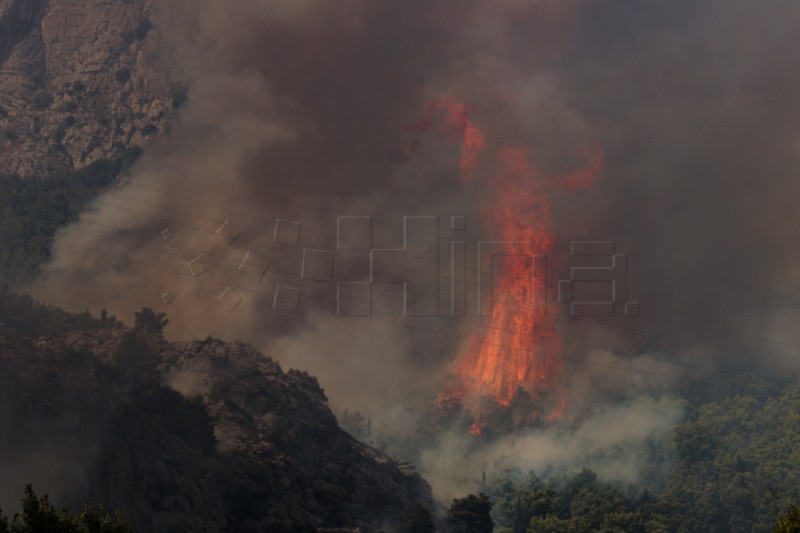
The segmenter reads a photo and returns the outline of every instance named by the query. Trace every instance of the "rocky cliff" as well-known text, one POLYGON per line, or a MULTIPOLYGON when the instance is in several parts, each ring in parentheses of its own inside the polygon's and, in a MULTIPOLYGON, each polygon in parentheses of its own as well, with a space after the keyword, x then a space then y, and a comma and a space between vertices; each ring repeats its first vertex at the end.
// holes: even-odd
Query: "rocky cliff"
POLYGON ((172 344, 138 330, 129 330, 115 322, 103 327, 74 331, 55 337, 32 339, 7 334, 0 338, 0 411, 0 495, 18 493, 24 480, 67 506, 88 500, 118 509, 140 531, 315 531, 325 528, 358 528, 362 531, 400 531, 417 503, 433 508, 430 488, 411 466, 359 442, 339 428, 316 379, 298 370, 283 371, 278 363, 247 345, 210 339, 172 344))
POLYGON ((151 0, 0 0, 0 172, 43 175, 85 166, 95 160, 111 155, 134 143, 142 144, 155 137, 165 127, 172 110, 182 99, 181 87, 170 79, 168 69, 159 60, 162 43, 158 11, 151 0))

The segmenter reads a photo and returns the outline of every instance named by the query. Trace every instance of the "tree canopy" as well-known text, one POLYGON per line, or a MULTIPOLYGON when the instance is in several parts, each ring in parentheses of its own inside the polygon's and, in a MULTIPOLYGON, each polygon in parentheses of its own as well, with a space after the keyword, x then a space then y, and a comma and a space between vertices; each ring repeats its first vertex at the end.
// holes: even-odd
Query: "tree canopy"
POLYGON ((684 422, 674 430, 671 453, 649 457, 640 481, 629 485, 604 483, 590 469, 570 476, 553 477, 543 480, 530 473, 527 478, 505 478, 496 480, 486 489, 494 503, 493 517, 501 533, 532 533, 541 531, 658 532, 704 533, 709 532, 779 532, 800 531, 800 510, 792 504, 800 500, 799 474, 800 454, 800 383, 778 386, 751 376, 715 398, 711 395, 690 406, 684 422))
POLYGON ((151 308, 145 307, 139 312, 135 312, 135 328, 158 336, 162 336, 164 327, 169 323, 165 313, 155 313, 151 308))
POLYGON ((131 529, 123 520, 119 512, 112 515, 106 514, 102 507, 95 509, 88 503, 78 515, 72 515, 65 510, 58 511, 50 502, 47 495, 38 496, 30 485, 26 485, 22 502, 22 510, 10 520, 0 511, 0 533, 132 533, 131 529))
POLYGON ((492 504, 489 498, 482 493, 478 495, 471 494, 463 498, 458 499, 454 499, 447 513, 448 524, 455 530, 462 531, 465 533, 491 533, 494 527, 494 523, 491 517, 492 504))

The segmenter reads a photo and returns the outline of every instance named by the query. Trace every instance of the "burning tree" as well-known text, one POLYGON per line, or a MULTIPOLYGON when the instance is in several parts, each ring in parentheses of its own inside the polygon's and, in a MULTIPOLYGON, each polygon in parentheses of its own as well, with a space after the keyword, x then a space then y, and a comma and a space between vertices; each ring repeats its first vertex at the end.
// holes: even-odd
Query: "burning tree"
MULTIPOLYGON (((555 188, 574 189, 588 188, 594 181, 602 164, 600 152, 580 152, 584 163, 581 169, 567 175, 553 176, 541 171, 533 162, 534 151, 531 147, 503 148, 497 150, 492 158, 481 157, 486 148, 486 137, 470 118, 476 107, 451 99, 432 102, 427 111, 443 113, 443 133, 461 139, 461 154, 458 164, 463 184, 476 180, 481 162, 488 158, 493 164, 490 171, 480 174, 492 197, 480 208, 484 227, 493 240, 505 243, 511 248, 503 261, 492 292, 491 315, 482 339, 466 343, 454 366, 456 383, 449 395, 473 405, 481 398, 488 397, 504 406, 509 406, 518 389, 523 389, 536 401, 544 391, 557 389, 561 369, 560 342, 554 331, 553 318, 535 311, 532 304, 534 295, 544 293, 545 281, 532 260, 531 250, 544 257, 552 250, 554 238, 550 195, 555 188), (547 350, 542 349, 543 341, 547 341, 547 350)), ((556 404, 552 409, 551 416, 558 416, 564 405, 556 404)), ((432 119, 415 122, 431 127, 432 119)), ((473 425, 473 432, 480 433, 480 426, 473 425)))

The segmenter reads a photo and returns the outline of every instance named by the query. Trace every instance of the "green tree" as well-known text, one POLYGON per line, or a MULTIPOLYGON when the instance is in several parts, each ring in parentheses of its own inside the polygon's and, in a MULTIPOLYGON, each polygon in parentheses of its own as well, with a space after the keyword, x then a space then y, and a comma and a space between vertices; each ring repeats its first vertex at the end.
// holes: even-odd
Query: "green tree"
POLYGON ((512 533, 525 533, 532 518, 538 515, 546 515, 553 511, 550 501, 536 491, 522 488, 521 489, 499 497, 495 504, 496 513, 498 517, 498 525, 510 528, 512 533))
POLYGON ((30 485, 26 485, 22 504, 22 512, 15 516, 11 526, 11 532, 16 533, 71 533, 77 531, 77 525, 66 511, 57 511, 50 502, 47 495, 37 496, 30 485))
POLYGON ((544 532, 551 533, 572 533, 580 530, 575 529, 575 525, 571 519, 563 519, 553 515, 549 515, 544 517, 534 517, 531 521, 526 533, 540 533, 544 532))
POLYGON ((773 530, 774 533, 800 533, 800 507, 794 505, 790 505, 785 513, 778 516, 776 525, 773 530))
POLYGON ((118 511, 112 516, 105 514, 102 507, 96 510, 89 505, 86 505, 81 513, 77 518, 79 523, 85 526, 78 531, 89 533, 132 533, 131 529, 123 520, 120 512, 118 511))
POLYGON ((135 328, 160 337, 163 336, 163 329, 169 322, 165 313, 160 313, 156 314, 151 308, 143 307, 141 312, 135 312, 135 328))
POLYGON ((121 516, 118 512, 111 516, 105 514, 103 508, 93 509, 88 503, 79 515, 73 517, 65 510, 59 511, 51 504, 47 495, 37 496, 31 485, 26 485, 22 502, 22 511, 14 516, 11 522, 0 512, 0 533, 132 533, 130 527, 124 523, 121 516))
POLYGON ((471 494, 464 498, 454 499, 447 513, 449 525, 455 529, 469 533, 491 533, 494 527, 494 523, 491 517, 492 504, 489 498, 485 494, 481 493, 477 496, 471 494))

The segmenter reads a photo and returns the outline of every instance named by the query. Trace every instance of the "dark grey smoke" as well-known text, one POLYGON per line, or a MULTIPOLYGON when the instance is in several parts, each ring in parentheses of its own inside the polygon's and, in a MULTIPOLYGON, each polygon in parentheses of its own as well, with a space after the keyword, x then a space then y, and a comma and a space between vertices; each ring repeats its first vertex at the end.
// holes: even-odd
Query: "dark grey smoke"
MULTIPOLYGON (((576 168, 578 149, 600 147, 606 163, 590 192, 553 191, 556 244, 548 286, 567 275, 570 240, 612 240, 629 258, 629 291, 642 305, 642 317, 587 321, 565 318, 567 307, 548 302, 563 333, 568 409, 584 410, 600 399, 658 390, 652 382, 758 365, 769 370, 797 367, 796 300, 798 249, 796 242, 800 115, 797 101, 800 73, 792 64, 800 39, 794 2, 684 1, 665 3, 520 0, 373 2, 256 1, 227 3, 174 1, 165 6, 164 52, 190 85, 189 100, 166 139, 148 151, 126 186, 107 195, 79 223, 59 233, 54 260, 34 290, 46 300, 81 309, 105 307, 125 318, 142 305, 169 312, 171 337, 217 335, 253 341, 285 362, 319 375, 335 406, 355 405, 400 432, 413 427, 416 414, 431 403, 446 381, 448 364, 481 328, 448 319, 403 320, 392 308, 376 309, 379 320, 335 318, 335 285, 297 280, 303 248, 334 249, 336 215, 374 215, 375 246, 400 247, 402 215, 467 215, 470 240, 488 237, 480 228, 481 206, 492 196, 482 184, 500 147, 532 146, 537 166, 552 174, 576 168), (405 127, 424 114, 427 101, 452 97, 476 105, 472 118, 488 140, 477 176, 465 187, 458 180, 459 143, 433 131, 415 136, 405 127), (271 241, 275 217, 303 222, 300 249, 275 249, 271 241), (260 251, 271 269, 261 282, 239 279, 236 269, 248 249, 260 251), (272 310, 277 284, 304 285, 299 315, 272 310), (209 267, 203 282, 187 275, 186 261, 200 252, 209 267), (216 300, 226 285, 235 285, 242 301, 231 313, 216 300), (242 232, 232 246, 212 234, 227 219, 242 232), (621 388, 637 383, 630 391, 590 383, 593 368, 621 388), (161 242, 159 231, 168 226, 176 233, 174 240, 161 242), (661 355, 659 362, 634 360, 644 352, 661 355), (162 306, 161 293, 170 291, 176 301, 162 306), (413 151, 403 151, 415 138, 421 142, 413 151)), ((337 257, 337 279, 364 280, 338 263, 366 269, 366 258, 337 257)))

